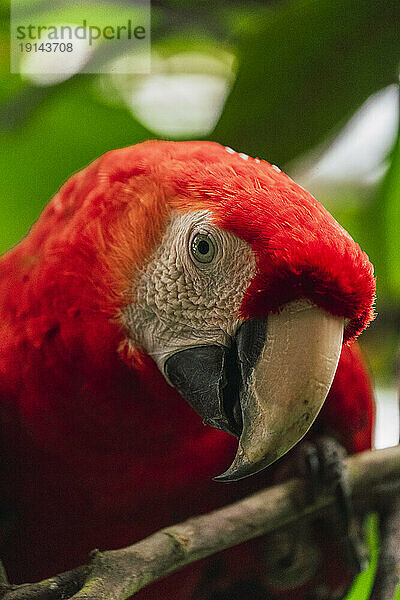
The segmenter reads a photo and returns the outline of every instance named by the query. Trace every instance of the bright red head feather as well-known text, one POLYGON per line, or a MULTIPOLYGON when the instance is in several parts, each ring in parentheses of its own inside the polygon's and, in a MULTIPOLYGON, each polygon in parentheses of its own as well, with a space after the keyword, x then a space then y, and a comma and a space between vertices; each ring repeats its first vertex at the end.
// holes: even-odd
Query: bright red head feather
MULTIPOLYGON (((50 274, 54 286, 62 280, 66 297, 71 286, 69 261, 75 272, 78 265, 82 283, 78 286, 81 308, 87 300, 89 307, 103 309, 111 316, 128 300, 127 295, 135 270, 150 253, 160 236, 166 220, 172 210, 208 209, 213 213, 215 222, 248 242, 255 252, 258 262, 258 273, 247 292, 242 308, 243 316, 261 316, 298 297, 305 297, 334 314, 350 320, 344 338, 349 340, 358 335, 372 319, 375 284, 372 266, 367 256, 325 209, 308 193, 275 167, 266 162, 251 158, 210 142, 171 142, 151 141, 138 145, 109 152, 72 177, 61 189, 48 206, 28 237, 14 253, 26 255, 34 247, 28 268, 42 257, 46 257, 46 276, 41 262, 39 277, 49 279, 50 274)), ((67 305, 62 310, 71 310, 70 297, 67 305)))

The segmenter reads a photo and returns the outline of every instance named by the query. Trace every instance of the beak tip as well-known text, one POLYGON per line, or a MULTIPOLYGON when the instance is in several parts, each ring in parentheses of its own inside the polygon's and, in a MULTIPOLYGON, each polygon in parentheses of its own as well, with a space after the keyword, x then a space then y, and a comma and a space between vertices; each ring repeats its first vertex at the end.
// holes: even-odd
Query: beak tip
POLYGON ((225 472, 212 478, 213 481, 219 482, 230 483, 236 480, 230 476, 228 472, 228 471, 225 472))
POLYGON ((257 462, 251 462, 242 455, 239 459, 238 454, 234 461, 228 469, 223 473, 214 477, 213 476, 213 481, 228 483, 240 480, 255 474, 261 471, 277 460, 278 456, 276 453, 270 453, 261 460, 257 462))
POLYGON ((243 469, 237 468, 233 463, 226 471, 219 475, 213 477, 213 481, 228 483, 236 481, 244 477, 246 477, 246 473, 240 474, 243 469))

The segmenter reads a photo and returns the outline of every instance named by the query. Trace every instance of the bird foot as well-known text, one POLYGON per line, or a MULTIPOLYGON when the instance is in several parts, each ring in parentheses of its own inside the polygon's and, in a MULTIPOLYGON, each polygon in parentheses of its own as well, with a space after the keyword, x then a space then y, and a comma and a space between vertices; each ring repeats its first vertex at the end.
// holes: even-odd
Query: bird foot
POLYGON ((336 499, 335 506, 324 519, 327 526, 344 550, 347 564, 351 571, 355 575, 365 570, 368 564, 367 553, 365 546, 362 541, 359 522, 355 519, 353 509, 351 497, 351 488, 347 477, 344 460, 346 452, 339 442, 329 436, 320 436, 312 442, 306 441, 299 447, 300 455, 300 467, 304 470, 303 474, 309 483, 307 491, 308 501, 313 504, 320 496, 333 495, 336 499))

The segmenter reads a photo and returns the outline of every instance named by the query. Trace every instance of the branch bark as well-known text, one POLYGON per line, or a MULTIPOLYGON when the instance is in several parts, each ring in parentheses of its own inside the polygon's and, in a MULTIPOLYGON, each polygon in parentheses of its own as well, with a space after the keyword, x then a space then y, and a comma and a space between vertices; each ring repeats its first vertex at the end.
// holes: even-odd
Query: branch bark
MULTIPOLYGON (((264 490, 233 504, 205 515, 192 518, 182 523, 168 527, 131 546, 119 550, 102 552, 95 551, 89 564, 35 584, 10 585, 5 582, 0 583, 0 600, 124 600, 152 582, 188 564, 260 535, 266 535, 297 520, 317 516, 335 503, 333 495, 320 498, 313 504, 307 504, 305 484, 301 479, 292 479, 284 483, 264 490)), ((393 448, 368 452, 348 457, 345 462, 355 506, 376 509, 382 497, 400 490, 400 446, 393 448)))

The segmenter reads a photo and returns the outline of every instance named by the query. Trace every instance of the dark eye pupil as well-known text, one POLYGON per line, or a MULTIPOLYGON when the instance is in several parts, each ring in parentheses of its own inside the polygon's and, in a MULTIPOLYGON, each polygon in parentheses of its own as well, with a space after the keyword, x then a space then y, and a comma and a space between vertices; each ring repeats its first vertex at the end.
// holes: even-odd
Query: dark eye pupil
POLYGON ((203 240, 201 240, 198 244, 197 248, 199 253, 204 255, 208 254, 208 253, 210 249, 209 244, 207 241, 203 240))
POLYGON ((216 253, 215 248, 212 237, 207 234, 196 234, 192 240, 190 250, 192 257, 196 264, 200 263, 204 265, 212 262, 214 258, 216 253))

